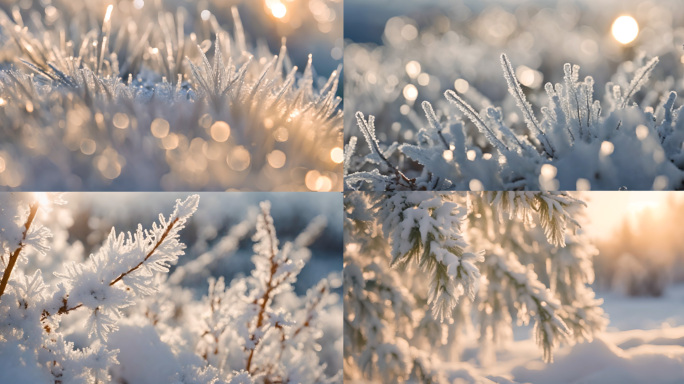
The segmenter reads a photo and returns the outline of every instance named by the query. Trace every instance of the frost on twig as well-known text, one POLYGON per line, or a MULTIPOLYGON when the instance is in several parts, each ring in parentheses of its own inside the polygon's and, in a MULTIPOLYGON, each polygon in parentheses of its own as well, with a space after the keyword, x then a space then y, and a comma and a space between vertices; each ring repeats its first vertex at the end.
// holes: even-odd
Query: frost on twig
POLYGON ((199 201, 199 195, 192 195, 182 202, 178 199, 174 211, 168 219, 160 215, 158 224, 154 223, 151 230, 144 230, 140 224, 134 234, 117 234, 113 228, 101 249, 89 259, 89 263, 67 265, 65 274, 59 275, 65 282, 43 311, 43 319, 56 315, 63 315, 81 307, 91 309, 91 316, 88 321, 90 334, 106 340, 108 335, 115 327, 115 323, 121 316, 120 310, 132 304, 132 297, 150 295, 155 291, 153 274, 168 272, 169 266, 176 263, 185 246, 179 242, 179 233, 184 227, 187 220, 196 211, 199 201))
POLYGON ((3 377, 15 381, 28 377, 34 383, 69 382, 116 382, 243 383, 304 382, 341 383, 341 320, 342 309, 335 291, 341 287, 341 277, 337 271, 323 277, 304 296, 294 292, 293 286, 301 269, 312 256, 309 246, 322 231, 326 220, 317 217, 291 242, 279 243, 268 202, 263 203, 259 213, 252 212, 200 257, 176 269, 171 278, 166 275, 186 251, 180 234, 198 208, 199 196, 194 195, 178 200, 171 215, 162 215, 148 230, 139 225, 135 233, 122 233, 112 230, 95 253, 83 261, 78 241, 71 248, 68 242, 69 208, 52 213, 50 199, 24 194, 0 194, 0 242, 3 252, 0 266, 6 267, 9 255, 20 243, 23 247, 12 273, 3 272, 8 281, 0 304, 0 367, 3 377), (253 270, 250 276, 237 276, 229 281, 223 277, 208 276, 208 292, 202 282, 198 285, 207 295, 201 299, 192 280, 206 276, 201 269, 209 267, 206 256, 239 251, 240 240, 254 231, 256 223, 253 270))
POLYGON ((24 229, 21 236, 21 239, 14 250, 10 253, 9 259, 5 267, 0 284, 0 298, 4 292, 10 277, 12 270, 16 264, 17 261, 22 250, 26 245, 28 234, 31 229, 31 225, 34 219, 38 209, 38 204, 34 203, 29 208, 29 213, 24 225, 24 229))

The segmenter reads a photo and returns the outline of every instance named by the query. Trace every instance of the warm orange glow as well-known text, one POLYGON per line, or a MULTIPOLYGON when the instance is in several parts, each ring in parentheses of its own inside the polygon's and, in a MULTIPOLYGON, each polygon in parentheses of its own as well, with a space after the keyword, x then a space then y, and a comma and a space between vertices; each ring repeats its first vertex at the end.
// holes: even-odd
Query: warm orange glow
POLYGON ((305 179, 305 183, 308 189, 312 191, 323 192, 329 192, 332 188, 332 180, 327 176, 322 174, 315 170, 307 172, 305 179))
POLYGON ((648 209, 653 210, 658 210, 666 207, 668 198, 672 197, 673 192, 643 191, 594 191, 590 192, 570 193, 587 202, 587 207, 585 211, 587 215, 587 222, 582 226, 590 236, 596 238, 605 238, 611 236, 614 230, 620 226, 625 220, 631 220, 638 214, 648 209))
POLYGON ((169 122, 162 118, 156 118, 151 124, 150 129, 152 134, 156 137, 162 139, 168 135, 170 128, 169 122))
POLYGON ((227 141, 230 136, 231 132, 230 126, 226 122, 222 121, 217 121, 211 126, 210 130, 211 138, 217 142, 223 142, 227 141))
POLYGON ((270 166, 276 169, 282 168, 285 165, 286 161, 286 157, 285 153, 279 150, 275 150, 273 151, 267 155, 267 160, 270 166))

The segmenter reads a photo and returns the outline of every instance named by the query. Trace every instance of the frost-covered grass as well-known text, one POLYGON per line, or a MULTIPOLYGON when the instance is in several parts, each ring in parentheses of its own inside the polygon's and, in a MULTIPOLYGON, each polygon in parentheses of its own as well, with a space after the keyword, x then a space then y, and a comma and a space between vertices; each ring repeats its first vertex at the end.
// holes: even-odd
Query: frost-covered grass
MULTIPOLYGON (((328 191, 341 189, 341 146, 342 115, 337 94, 339 67, 326 79, 317 76, 311 57, 299 68, 291 63, 284 40, 280 50, 272 53, 255 26, 247 28, 258 35, 247 36, 235 6, 231 18, 214 16, 218 4, 198 4, 173 1, 121 2, 112 8, 92 0, 77 2, 59 1, 46 5, 36 4, 26 8, 15 6, 10 13, 0 13, 0 187, 27 190, 131 190, 301 190, 328 191)), ((317 9, 333 9, 325 14, 335 16, 336 1, 323 1, 317 9)), ((270 9, 259 2, 245 4, 263 13, 270 9)), ((297 23, 306 25, 307 20, 298 15, 297 23)), ((272 16, 265 22, 278 23, 272 16)))
MULTIPOLYGON (((681 189, 684 181, 683 130, 677 93, 682 91, 681 45, 684 41, 680 15, 666 11, 676 2, 666 1, 656 4, 640 1, 620 2, 620 7, 611 7, 608 3, 584 1, 570 2, 538 1, 520 5, 509 2, 495 2, 487 6, 466 0, 450 6, 438 1, 425 11, 413 7, 407 16, 392 17, 386 22, 382 44, 348 44, 345 53, 346 109, 345 130, 348 149, 345 188, 379 190, 433 189, 438 190, 474 190, 681 189), (623 46, 610 36, 610 23, 622 13, 632 14, 640 24, 641 34, 628 46, 623 46)), ((363 12, 364 6, 357 3, 349 13, 363 12)))
MULTIPOLYGON (((0 194, 0 272, 0 381, 23 383, 70 382, 157 383, 161 382, 206 383, 341 382, 342 337, 342 309, 336 290, 342 285, 338 266, 327 277, 318 267, 318 280, 302 294, 293 289, 299 275, 312 258, 311 246, 324 229, 325 219, 316 219, 290 241, 281 241, 276 235, 270 204, 266 201, 199 251, 192 244, 184 245, 181 233, 194 227, 196 233, 190 239, 213 229, 201 226, 207 221, 192 219, 202 199, 195 194, 178 200, 172 214, 160 214, 157 223, 140 225, 132 233, 111 228, 103 241, 92 248, 88 257, 84 247, 107 223, 95 215, 88 218, 89 233, 78 227, 77 206, 60 204, 62 199, 48 194, 0 194), (252 265, 248 271, 226 280, 218 270, 231 264, 231 257, 253 244, 252 265), (179 263, 187 253, 199 253, 198 257, 179 263)), ((155 199, 152 195, 137 194, 140 200, 155 199)), ((149 210, 138 210, 138 215, 147 216, 149 210)), ((221 210, 221 205, 211 205, 212 210, 221 210)), ((78 194, 64 195, 78 200, 78 194)))

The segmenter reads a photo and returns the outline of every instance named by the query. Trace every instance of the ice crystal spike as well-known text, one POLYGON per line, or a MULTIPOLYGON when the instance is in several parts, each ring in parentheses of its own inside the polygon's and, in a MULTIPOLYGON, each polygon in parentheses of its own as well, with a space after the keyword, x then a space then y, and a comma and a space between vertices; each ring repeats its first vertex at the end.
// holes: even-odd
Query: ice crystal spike
POLYGON ((11 19, 0 10, 0 39, 8 40, 0 50, 0 59, 8 63, 0 67, 0 99, 4 123, 0 132, 0 156, 10 158, 4 166, 11 170, 0 175, 0 189, 96 190, 109 189, 174 190, 303 190, 324 191, 341 190, 342 165, 330 159, 330 151, 342 146, 342 113, 337 95, 339 71, 324 79, 316 77, 315 62, 309 54, 303 71, 291 65, 284 44, 277 56, 260 43, 252 45, 235 6, 219 21, 213 13, 206 21, 191 9, 144 5, 128 9, 110 5, 102 8, 87 6, 80 16, 68 7, 35 5, 43 10, 33 14, 31 23, 24 24, 19 7, 11 19), (59 22, 47 22, 51 15, 60 15, 59 22))

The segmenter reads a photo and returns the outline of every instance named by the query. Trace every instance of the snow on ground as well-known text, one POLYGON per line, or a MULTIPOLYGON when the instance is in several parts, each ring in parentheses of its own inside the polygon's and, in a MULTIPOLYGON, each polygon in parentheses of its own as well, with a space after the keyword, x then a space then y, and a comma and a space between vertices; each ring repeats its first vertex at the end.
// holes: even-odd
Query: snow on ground
MULTIPOLYGON (((516 331, 516 340, 504 350, 497 352, 497 361, 479 372, 495 383, 538 383, 542 384, 571 383, 594 384, 665 383, 684 383, 684 283, 669 288, 662 298, 629 298, 610 293, 601 295, 605 301, 603 307, 611 320, 605 334, 591 342, 561 347, 556 351, 554 363, 545 364, 541 361, 540 352, 533 339, 529 339, 529 328, 516 331), (528 338, 520 338, 525 334, 528 338)), ((464 350, 464 358, 477 362, 476 348, 464 350)), ((458 368, 452 365, 452 377, 463 377, 458 368)))

